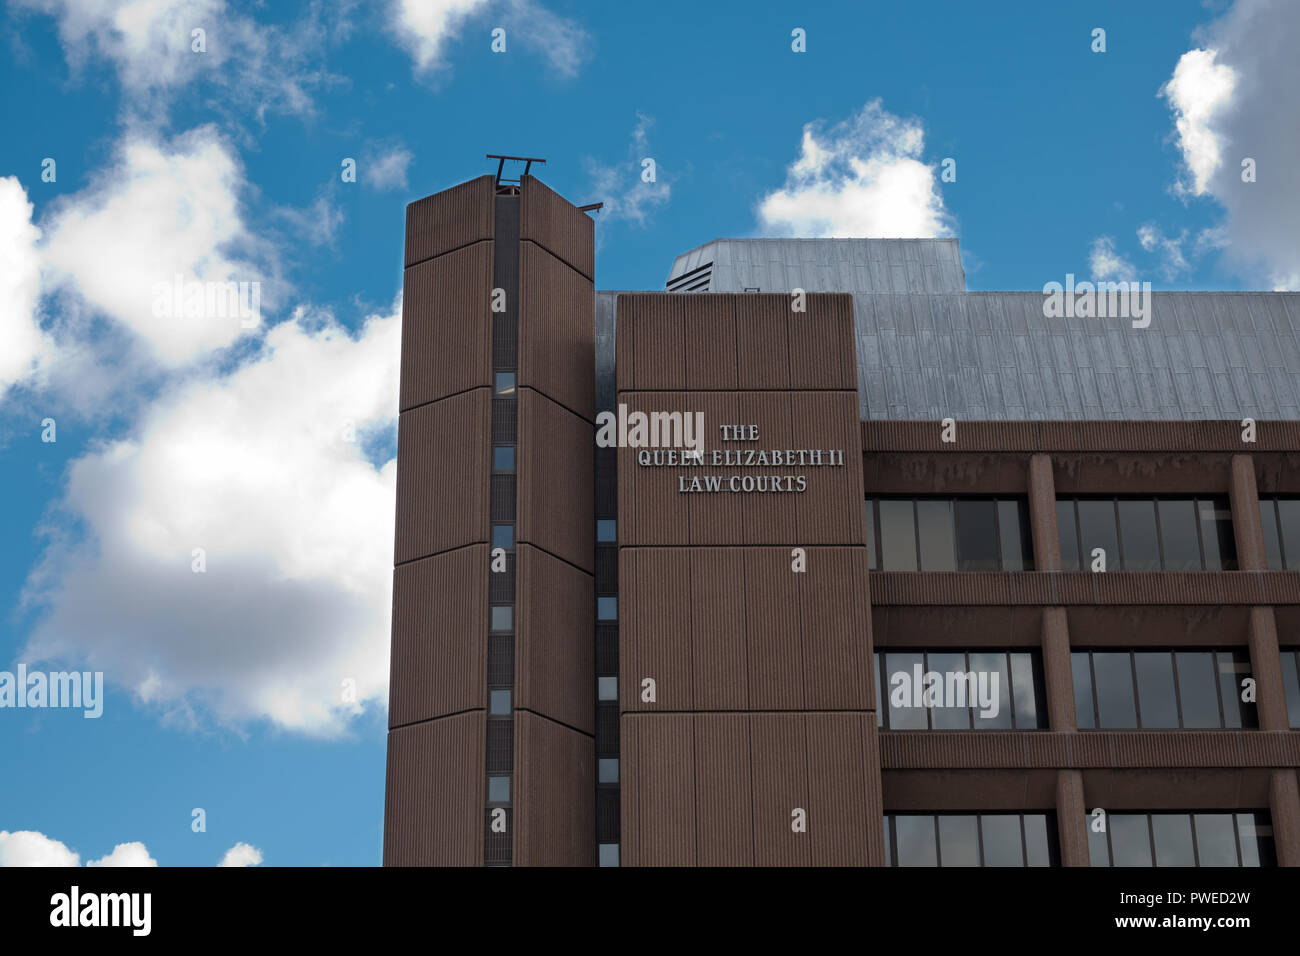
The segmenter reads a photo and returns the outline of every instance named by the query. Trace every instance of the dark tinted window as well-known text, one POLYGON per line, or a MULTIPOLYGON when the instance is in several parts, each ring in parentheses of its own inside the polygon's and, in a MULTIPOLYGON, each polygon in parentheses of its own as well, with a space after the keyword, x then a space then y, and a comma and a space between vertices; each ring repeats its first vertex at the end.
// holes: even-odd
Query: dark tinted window
POLYGON ((1199 862, 1202 867, 1238 865, 1238 853, 1232 813, 1197 813, 1193 819, 1199 862))
POLYGON ((987 682, 979 685, 985 695, 978 707, 972 709, 972 718, 976 729, 1009 729, 1013 727, 1013 710, 1011 706, 1011 681, 1006 653, 973 652, 969 655, 970 671, 981 677, 987 675, 987 682))
POLYGON ((1042 729, 1048 725, 1040 654, 1036 652, 970 651, 877 652, 874 660, 881 703, 877 709, 877 725, 889 730, 953 730, 1042 729))
POLYGON ((978 818, 974 815, 941 815, 937 818, 939 838, 939 851, 941 864, 946 867, 960 866, 975 867, 980 866, 978 818))
POLYGON ((1153 814, 1151 819, 1156 865, 1162 867, 1180 866, 1191 867, 1196 865, 1196 855, 1193 842, 1191 819, 1189 815, 1181 814, 1153 814))
POLYGON ((1099 548, 1104 550, 1107 571, 1120 568, 1114 501, 1110 499, 1097 500, 1080 498, 1077 503, 1081 539, 1082 565, 1083 570, 1092 570, 1095 560, 1093 552, 1099 548))
POLYGON ((916 866, 933 867, 938 865, 934 817, 925 815, 898 815, 894 818, 895 842, 895 856, 898 866, 916 866))
POLYGON ((879 503, 879 519, 881 550, 881 568, 886 571, 917 571, 917 561, 914 505, 911 500, 881 499, 879 503))
POLYGON ((885 655, 884 677, 888 704, 887 725, 892 730, 928 729, 927 710, 923 707, 913 705, 917 697, 913 693, 913 686, 916 680, 917 669, 924 673, 924 655, 920 653, 898 653, 890 652, 885 655))
POLYGON ((1278 518, 1281 536, 1281 546, 1285 556, 1286 570, 1300 570, 1300 499, 1277 499, 1278 518))
POLYGON ((1178 571, 1199 570, 1203 567, 1196 523, 1195 501, 1189 499, 1161 499, 1157 502, 1163 550, 1165 570, 1178 571))
POLYGON ((507 472, 515 470, 515 450, 514 446, 494 446, 493 451, 493 470, 507 472))
POLYGON ((1169 651, 1156 652, 1138 652, 1133 655, 1137 679, 1142 728, 1179 728, 1178 710, 1173 669, 1173 655, 1169 651))
POLYGON ((1116 866, 1255 867, 1276 865, 1269 813, 1261 811, 1229 812, 1193 812, 1115 813, 1106 818, 1106 832, 1095 832, 1093 814, 1088 814, 1090 863, 1095 867, 1110 865, 1108 859, 1116 866))
POLYGON ((1184 728, 1216 728, 1222 726, 1219 707, 1219 688, 1214 665, 1213 654, 1201 651, 1180 651, 1175 654, 1184 728))
POLYGON ((1128 652, 1093 652, 1092 659, 1095 682, 1094 690, 1099 712, 1099 728, 1133 728, 1137 726, 1130 657, 1128 652))
POLYGON ((1116 814, 1108 814, 1108 827, 1113 865, 1119 867, 1148 867, 1152 866, 1148 816, 1144 814, 1116 814))
POLYGON ((958 499, 956 503, 959 569, 963 571, 999 571, 1000 555, 995 514, 996 506, 993 500, 972 499, 968 500, 958 499))
POLYGON ((1157 536, 1155 502, 1148 499, 1122 499, 1117 502, 1122 543, 1123 569, 1131 571, 1153 571, 1161 569, 1160 550, 1157 536))
POLYGON ((1281 548, 1281 543, 1278 520, 1277 503, 1275 499, 1260 497, 1261 524, 1266 550, 1268 566, 1270 570, 1281 570, 1285 569, 1281 548))
POLYGON ((1078 532, 1076 520, 1075 503, 1072 499, 1061 499, 1056 502, 1058 531, 1060 538, 1062 569, 1068 571, 1076 571, 1081 569, 1078 532))
POLYGON ((1032 539, 1027 502, 1020 500, 998 500, 997 505, 999 536, 1001 549, 1002 571, 1022 571, 1033 570, 1032 547, 1032 539))
POLYGON ((1021 828, 1021 819, 1018 815, 1002 814, 985 814, 980 817, 984 854, 984 866, 989 867, 1024 867, 1024 862, 1021 828))
POLYGON ((1243 688, 1242 681, 1251 676, 1249 653, 1245 651, 1217 651, 1214 657, 1217 663, 1225 728, 1257 728, 1257 714, 1254 704, 1242 700, 1243 688))
POLYGON ((1281 653, 1283 678, 1290 728, 1300 728, 1300 651, 1284 648, 1281 653))
POLYGON ((1049 817, 1045 814, 1024 814, 1023 819, 1024 835, 1027 858, 1025 863, 1031 867, 1045 867, 1052 866, 1052 851, 1054 841, 1049 831, 1049 817))
POLYGON ((1241 865, 1251 867, 1270 867, 1276 865, 1275 849, 1269 813, 1263 811, 1235 813, 1238 835, 1238 842, 1241 852, 1241 865))
POLYGON ((865 526, 870 570, 880 570, 879 549, 875 529, 875 502, 869 498, 865 503, 865 526))
MULTIPOLYGON (((934 708, 931 712, 932 725, 934 729, 958 729, 967 730, 972 728, 972 707, 943 706, 934 708)), ((927 653, 926 664, 928 670, 944 674, 966 671, 966 655, 960 652, 955 653, 927 653)))
POLYGON ((1090 654, 1086 652, 1072 652, 1070 656, 1073 682, 1077 726, 1081 729, 1095 729, 1095 705, 1092 690, 1093 684, 1090 666, 1090 654))
POLYGON ((1198 500, 1197 504, 1200 520, 1201 536, 1206 568, 1210 570, 1237 570, 1237 559, 1230 507, 1227 498, 1217 498, 1210 500, 1198 500))
POLYGON ((917 529, 919 537, 920 571, 951 571, 957 568, 954 551, 953 509, 951 500, 933 500, 924 499, 916 501, 917 529))

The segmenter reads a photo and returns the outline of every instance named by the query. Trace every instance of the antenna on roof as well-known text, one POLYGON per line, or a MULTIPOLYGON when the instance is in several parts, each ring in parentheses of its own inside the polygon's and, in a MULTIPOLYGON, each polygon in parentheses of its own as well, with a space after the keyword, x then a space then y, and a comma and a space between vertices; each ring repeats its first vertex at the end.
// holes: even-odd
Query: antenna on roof
POLYGON ((533 163, 546 164, 546 160, 542 158, 504 155, 496 154, 486 154, 486 158, 499 160, 495 178, 495 185, 497 194, 517 194, 523 177, 529 175, 533 163), (518 178, 510 179, 503 176, 504 166, 507 161, 514 162, 521 162, 525 164, 522 174, 518 178))

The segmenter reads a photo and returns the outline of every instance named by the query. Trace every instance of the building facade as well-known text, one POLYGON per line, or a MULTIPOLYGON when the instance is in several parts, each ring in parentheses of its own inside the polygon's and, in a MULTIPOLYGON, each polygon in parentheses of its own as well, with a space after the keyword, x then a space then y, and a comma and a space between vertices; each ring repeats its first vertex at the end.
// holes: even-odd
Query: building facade
POLYGON ((677 257, 664 292, 595 292, 592 220, 527 174, 515 186, 488 175, 410 204, 407 215, 385 844, 385 865, 1300 865, 1300 295, 1155 292, 1145 324, 1122 317, 1047 317, 1042 293, 968 293, 955 240, 717 240, 677 257))

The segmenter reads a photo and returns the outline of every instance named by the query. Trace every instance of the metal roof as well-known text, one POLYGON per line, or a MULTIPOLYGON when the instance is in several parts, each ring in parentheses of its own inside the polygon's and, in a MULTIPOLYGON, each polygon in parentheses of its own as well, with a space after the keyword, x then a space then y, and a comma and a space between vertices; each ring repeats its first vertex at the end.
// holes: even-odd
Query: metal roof
POLYGON ((958 292, 966 289, 957 239, 820 239, 762 238, 758 239, 717 239, 677 256, 666 284, 668 290, 705 292, 786 291, 796 287, 815 292, 958 292))
MULTIPOLYGON (((928 420, 1115 420, 1300 419, 1300 293, 1242 292, 1151 292, 1151 325, 1138 329, 1126 318, 1046 318, 1042 292, 966 292, 956 240, 895 240, 719 239, 677 257, 669 282, 712 263, 707 291, 840 291, 853 293, 860 410, 862 419, 928 420)), ((596 360, 598 409, 613 407, 616 292, 597 292, 596 360)))

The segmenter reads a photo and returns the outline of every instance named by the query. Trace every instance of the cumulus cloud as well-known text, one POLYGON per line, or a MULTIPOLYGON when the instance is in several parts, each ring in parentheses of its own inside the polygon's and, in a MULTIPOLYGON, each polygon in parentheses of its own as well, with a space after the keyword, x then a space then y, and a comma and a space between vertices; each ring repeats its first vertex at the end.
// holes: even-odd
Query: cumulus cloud
POLYGON ((267 332, 260 355, 220 378, 194 378, 170 386, 146 410, 129 437, 96 446, 72 463, 54 522, 42 561, 29 577, 24 603, 44 610, 24 652, 28 660, 71 659, 99 671, 172 719, 193 723, 207 714, 225 724, 264 720, 277 727, 318 735, 339 733, 361 704, 343 704, 343 681, 354 681, 357 701, 383 700, 386 691, 391 594, 391 538, 381 530, 391 527, 395 498, 395 460, 372 464, 364 450, 370 437, 390 440, 396 413, 400 326, 398 311, 370 317, 355 339, 329 317, 302 311, 267 332), (60 527, 85 528, 85 538, 66 539, 60 527))
POLYGON ((1136 271, 1133 265, 1122 257, 1116 250, 1113 237, 1102 236, 1095 239, 1090 250, 1089 265, 1093 280, 1135 281, 1136 271))
POLYGON ((53 344, 40 326, 38 311, 40 288, 40 255, 37 248, 40 231, 32 222, 33 206, 16 177, 0 177, 0 398, 4 397, 8 388, 31 379, 51 357, 53 344))
MULTIPOLYGON (((506 54, 518 43, 546 59, 553 71, 564 77, 574 77, 588 56, 590 39, 587 33, 573 21, 555 14, 533 0, 394 0, 389 7, 388 27, 399 43, 412 57, 417 73, 427 74, 447 68, 447 48, 460 37, 467 20, 480 14, 493 16, 491 28, 502 27, 506 32, 506 54)), ((486 32, 479 38, 484 51, 490 49, 490 34, 486 32)))
MULTIPOLYGON (((213 283, 213 289, 228 282, 257 282, 262 306, 269 305, 270 291, 259 288, 271 268, 266 244, 250 230, 239 201, 244 182, 241 166, 230 144, 211 126, 203 126, 167 141, 142 132, 125 135, 113 166, 100 172, 86 189, 57 201, 42 222, 46 238, 40 249, 49 287, 77 297, 135 334, 156 361, 167 367, 182 365, 235 342, 247 329, 248 321, 239 314, 186 317, 183 296, 179 302, 172 293, 177 281, 213 283)), ((251 286, 244 301, 251 305, 251 286)))
MULTIPOLYGON (((18 831, 12 832, 0 830, 0 867, 80 867, 80 855, 61 842, 36 831, 18 831)), ((86 863, 86 867, 158 867, 158 861, 151 857, 144 843, 136 841, 116 845, 111 853, 86 863)), ((262 861, 261 851, 240 841, 227 851, 217 866, 246 866, 259 865, 262 861)))
POLYGON ((11 832, 0 829, 0 867, 75 867, 80 865, 80 856, 61 842, 34 831, 21 831, 11 832))
POLYGON ((1144 251, 1157 254, 1160 258, 1159 272, 1166 281, 1170 281, 1189 269, 1189 262, 1183 250, 1188 234, 1185 229, 1177 236, 1166 236, 1155 224, 1148 223, 1138 227, 1137 236, 1140 244, 1144 251))
POLYGON ((953 219, 946 210, 933 167, 923 161, 924 132, 920 120, 900 118, 884 109, 878 99, 868 102, 856 115, 825 130, 822 123, 805 124, 798 158, 788 169, 784 186, 762 198, 756 211, 763 229, 779 234, 824 238, 855 237, 925 238, 952 235, 953 219))
POLYGON ((246 843, 240 842, 226 852, 222 859, 216 866, 221 867, 247 867, 260 865, 263 861, 263 856, 260 850, 246 843))
POLYGON ((592 201, 605 203, 598 215, 598 222, 607 224, 614 221, 625 220, 644 227, 652 210, 670 199, 671 187, 649 143, 649 129, 653 126, 654 120, 638 111, 638 122, 631 135, 626 162, 614 165, 604 165, 591 158, 586 159, 584 164, 590 180, 589 191, 592 201), (654 181, 646 181, 650 170, 643 163, 647 158, 654 161, 654 181))
MULTIPOLYGON (((75 77, 88 72, 98 59, 111 63, 131 106, 149 109, 165 105, 178 88, 201 78, 223 89, 228 96, 263 117, 268 112, 306 113, 313 111, 312 88, 339 81, 319 63, 329 36, 325 5, 313 4, 289 28, 263 23, 230 11, 225 0, 17 0, 16 6, 54 17, 61 43, 75 77), (195 29, 203 30, 204 51, 195 51, 195 29)), ((335 33, 347 33, 346 17, 333 13, 335 33)))
POLYGON ((111 853, 97 860, 86 862, 86 867, 158 867, 157 860, 151 857, 143 843, 138 841, 116 845, 111 853))
POLYGON ((1223 208, 1222 226, 1205 238, 1209 245, 1221 247, 1226 263, 1240 274, 1276 289, 1300 289, 1300 168, 1300 125, 1291 119, 1300 113, 1300 60, 1294 53, 1300 42, 1300 23, 1291 0, 1239 0, 1221 17, 1195 34, 1196 46, 1181 57, 1160 93, 1170 104, 1184 172, 1174 187, 1183 195, 1210 198, 1223 208), (1242 161, 1255 160, 1256 182, 1243 182, 1242 161))
POLYGON ((386 149, 374 151, 364 158, 359 177, 363 184, 378 191, 404 189, 408 187, 407 174, 409 166, 414 157, 412 152, 400 145, 386 149))

